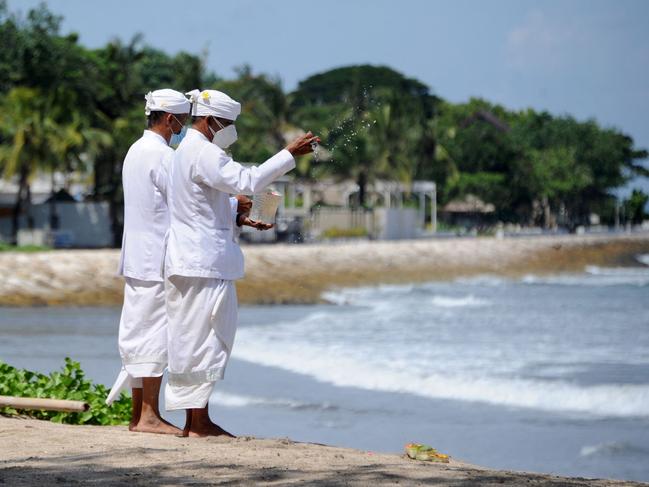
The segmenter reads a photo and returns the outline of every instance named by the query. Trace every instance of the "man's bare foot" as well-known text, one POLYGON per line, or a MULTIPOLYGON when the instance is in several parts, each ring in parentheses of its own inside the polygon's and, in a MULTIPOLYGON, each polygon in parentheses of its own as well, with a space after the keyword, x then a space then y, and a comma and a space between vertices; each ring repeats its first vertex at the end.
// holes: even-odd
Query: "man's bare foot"
POLYGON ((235 438, 236 437, 211 421, 208 411, 208 407, 196 409, 186 409, 186 422, 181 436, 188 437, 226 436, 224 437, 235 438))
POLYGON ((130 431, 137 432, 180 435, 183 431, 161 418, 159 411, 158 404, 159 394, 162 377, 142 377, 142 388, 133 388, 133 413, 131 423, 129 426, 130 431))
POLYGON ((178 435, 182 434, 182 430, 181 430, 172 424, 161 418, 154 416, 152 417, 141 417, 139 422, 131 427, 129 424, 129 430, 135 432, 163 434, 173 434, 178 435))
POLYGON ((141 414, 142 410, 142 404, 143 400, 142 393, 143 392, 142 388, 132 388, 132 411, 131 420, 129 424, 129 430, 134 432, 140 419, 141 414))
POLYGON ((186 436, 193 437, 221 436, 232 438, 236 438, 236 437, 219 426, 211 422, 208 424, 202 424, 198 425, 193 422, 188 431, 186 429, 186 436))

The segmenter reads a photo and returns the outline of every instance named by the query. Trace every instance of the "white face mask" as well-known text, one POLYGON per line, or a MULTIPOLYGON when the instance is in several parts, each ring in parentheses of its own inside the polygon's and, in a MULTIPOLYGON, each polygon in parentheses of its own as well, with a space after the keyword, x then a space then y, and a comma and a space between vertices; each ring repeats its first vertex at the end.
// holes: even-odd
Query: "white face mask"
POLYGON ((223 149, 225 149, 237 141, 238 135, 234 124, 229 125, 225 127, 215 118, 216 123, 221 126, 221 130, 215 131, 208 125, 208 127, 213 136, 212 143, 223 149))

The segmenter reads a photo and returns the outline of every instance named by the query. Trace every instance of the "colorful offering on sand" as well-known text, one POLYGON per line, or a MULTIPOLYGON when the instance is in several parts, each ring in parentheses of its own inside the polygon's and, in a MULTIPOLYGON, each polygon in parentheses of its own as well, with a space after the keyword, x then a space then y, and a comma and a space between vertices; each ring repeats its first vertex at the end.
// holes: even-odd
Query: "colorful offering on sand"
POLYGON ((416 460, 443 463, 449 463, 450 456, 446 454, 440 453, 434 448, 428 445, 414 443, 410 443, 405 446, 406 455, 410 458, 416 460))

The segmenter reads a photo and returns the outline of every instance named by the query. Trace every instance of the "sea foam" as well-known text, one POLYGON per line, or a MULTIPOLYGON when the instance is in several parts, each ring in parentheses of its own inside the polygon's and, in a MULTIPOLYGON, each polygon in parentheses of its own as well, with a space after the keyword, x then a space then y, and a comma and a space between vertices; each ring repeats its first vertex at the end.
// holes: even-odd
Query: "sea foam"
POLYGON ((310 403, 284 398, 271 398, 230 393, 218 390, 210 398, 211 401, 220 406, 234 408, 262 406, 263 407, 270 407, 295 410, 309 410, 330 411, 340 409, 329 403, 310 403))
POLYGON ((482 298, 478 298, 473 295, 468 295, 459 297, 449 296, 437 295, 432 298, 432 305, 443 308, 472 307, 479 307, 491 305, 490 301, 482 298))
POLYGON ((527 284, 555 285, 564 286, 591 286, 595 287, 618 286, 638 286, 640 287, 649 285, 649 268, 635 267, 610 267, 586 266, 582 274, 571 273, 552 275, 547 276, 529 275, 524 276, 521 280, 522 283, 527 284))
POLYGON ((585 457, 605 456, 608 457, 612 456, 633 455, 645 456, 649 455, 649 451, 645 448, 627 442, 619 441, 611 441, 593 445, 587 445, 581 448, 580 452, 580 456, 585 457))
POLYGON ((501 406, 609 417, 649 417, 649 382, 635 378, 637 367, 646 365, 646 329, 641 327, 643 317, 649 312, 643 299, 626 301, 623 308, 617 309, 620 292, 634 296, 644 291, 619 289, 606 294, 594 288, 591 293, 563 286, 637 285, 649 277, 648 271, 642 268, 609 268, 592 266, 583 274, 540 277, 529 276, 522 280, 485 277, 460 282, 381 286, 337 290, 327 294, 328 300, 345 306, 319 307, 297 320, 240 328, 234 352, 236 358, 305 375, 336 386, 409 394, 430 398, 478 402, 501 406), (628 370, 628 380, 597 378, 599 364, 619 364, 620 370, 628 370), (529 285, 545 284, 543 289, 534 290, 529 285), (585 296, 592 296, 592 305, 583 302, 585 296), (609 293, 612 301, 605 304, 609 293))
POLYGON ((354 357, 353 347, 340 344, 316 344, 303 341, 280 341, 262 337, 263 330, 254 327, 241 330, 242 334, 234 354, 236 358, 309 376, 315 379, 341 387, 353 387, 377 391, 405 393, 436 399, 450 399, 559 412, 573 412, 612 417, 640 416, 649 418, 649 385, 637 385, 633 384, 581 386, 565 381, 551 381, 516 378, 500 378, 493 376, 473 376, 435 371, 430 374, 413 363, 410 370, 403 368, 403 364, 394 369, 381 360, 354 357))

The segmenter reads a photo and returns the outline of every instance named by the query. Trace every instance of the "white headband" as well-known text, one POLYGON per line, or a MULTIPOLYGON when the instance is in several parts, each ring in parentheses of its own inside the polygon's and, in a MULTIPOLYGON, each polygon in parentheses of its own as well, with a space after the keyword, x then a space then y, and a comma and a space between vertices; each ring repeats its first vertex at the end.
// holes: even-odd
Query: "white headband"
POLYGON ((240 103, 234 100, 225 93, 215 90, 203 90, 202 92, 196 89, 186 93, 190 98, 192 105, 192 116, 215 116, 234 121, 241 112, 241 107, 240 103))
POLYGON ((145 97, 146 102, 145 107, 145 113, 148 117, 152 111, 161 111, 174 114, 188 114, 190 110, 190 101, 181 93, 171 89, 160 89, 146 94, 145 97))

